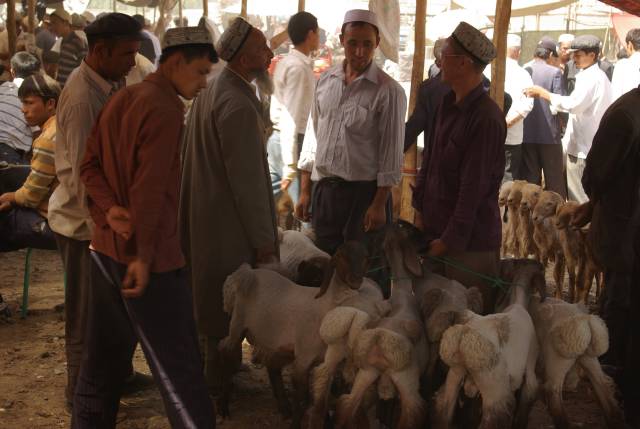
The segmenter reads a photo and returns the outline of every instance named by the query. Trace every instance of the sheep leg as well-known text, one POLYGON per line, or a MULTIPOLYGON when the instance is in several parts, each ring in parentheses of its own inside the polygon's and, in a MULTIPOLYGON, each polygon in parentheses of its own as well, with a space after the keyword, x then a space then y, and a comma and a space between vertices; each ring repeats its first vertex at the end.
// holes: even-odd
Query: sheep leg
POLYGON ((579 358, 579 363, 585 371, 594 389, 594 391, 604 413, 606 422, 608 428, 619 428, 624 427, 624 417, 614 397, 613 385, 613 381, 605 375, 597 359, 598 358, 583 356, 579 358))
POLYGON ((510 385, 509 378, 506 372, 490 371, 481 370, 473 373, 473 379, 477 386, 482 398, 482 416, 479 429, 499 429, 511 427, 515 403, 515 398, 510 385))
POLYGON ((589 294, 595 277, 597 282, 597 273, 594 267, 587 265, 585 272, 585 277, 583 281, 583 288, 581 292, 580 301, 586 305, 588 301, 589 294))
POLYGON ((390 376, 397 390, 400 401, 400 409, 401 407, 400 417, 396 429, 405 429, 418 428, 422 426, 425 415, 425 404, 419 392, 419 381, 420 377, 417 365, 414 362, 414 367, 410 370, 392 373, 390 376))
MULTIPOLYGON (((562 299, 562 291, 564 283, 564 277, 565 261, 563 256, 556 255, 556 259, 554 269, 554 279, 556 286, 556 298, 562 299)), ((569 292, 570 298, 569 296, 570 302, 573 302, 573 297, 570 296, 573 294, 573 289, 570 288, 569 292)))
POLYGON ((285 417, 291 417, 291 406, 287 398, 286 391, 283 381, 282 376, 281 368, 272 368, 267 368, 270 384, 272 388, 275 398, 277 402, 279 412, 285 417))
POLYGON ((444 385, 438 391, 435 398, 434 429, 444 429, 450 426, 452 420, 460 389, 465 376, 465 371, 460 367, 451 367, 448 372, 444 385))
POLYGON ((553 419, 555 428, 558 429, 568 429, 570 426, 567 414, 563 402, 563 387, 566 376, 569 371, 576 362, 572 359, 566 359, 554 354, 551 358, 545 357, 545 390, 549 411, 553 419))
POLYGON ((309 372, 313 364, 313 361, 304 361, 300 359, 296 359, 295 365, 292 376, 292 379, 294 387, 294 394, 295 398, 294 403, 294 409, 292 419, 291 428, 296 429, 301 428, 302 420, 303 415, 308 403, 309 391, 309 372))
POLYGON ((336 421, 336 428, 341 428, 346 426, 352 421, 358 410, 365 394, 367 390, 378 378, 380 374, 379 370, 373 367, 369 367, 358 370, 351 392, 347 395, 342 395, 339 400, 336 411, 337 416, 336 421))
POLYGON ((328 346, 323 363, 315 369, 313 381, 313 403, 310 415, 309 429, 322 429, 327 411, 330 388, 338 365, 346 358, 346 351, 344 345, 340 344, 333 344, 328 346))
POLYGON ((538 382, 536 374, 536 364, 538 360, 539 351, 537 339, 534 335, 531 342, 525 370, 525 379, 520 394, 519 400, 514 423, 514 429, 526 429, 528 424, 528 419, 531 408, 537 398, 538 386, 538 382))

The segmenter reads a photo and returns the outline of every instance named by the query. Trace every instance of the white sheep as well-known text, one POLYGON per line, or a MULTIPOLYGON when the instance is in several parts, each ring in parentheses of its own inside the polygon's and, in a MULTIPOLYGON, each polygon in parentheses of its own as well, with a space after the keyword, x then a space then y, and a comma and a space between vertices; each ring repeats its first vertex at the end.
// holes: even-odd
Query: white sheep
POLYGON ((537 384, 535 369, 538 353, 538 347, 533 323, 527 309, 532 286, 544 291, 544 276, 541 264, 535 261, 526 260, 512 261, 502 263, 502 273, 512 284, 506 302, 507 306, 501 313, 484 316, 468 311, 462 316, 461 323, 450 328, 444 333, 440 348, 440 357, 450 368, 444 385, 436 395, 435 428, 449 428, 460 389, 464 383, 466 395, 473 396, 478 391, 482 398, 482 419, 479 428, 510 428, 515 414, 515 427, 525 427, 531 405, 536 400, 537 384), (516 408, 515 392, 520 389, 519 401, 516 408))
POLYGON ((612 380, 603 373, 598 358, 608 350, 609 342, 608 330, 604 322, 597 316, 588 314, 585 308, 579 304, 570 304, 558 299, 548 299, 542 303, 532 300, 530 308, 541 350, 540 362, 544 373, 544 390, 548 406, 556 428, 570 428, 569 420, 563 405, 562 394, 567 373, 576 365, 582 368, 588 376, 603 412, 609 428, 624 428, 623 416, 615 399, 612 380))
POLYGON ((520 227, 520 205, 522 197, 522 188, 528 182, 520 180, 513 181, 506 203, 508 220, 507 221, 507 229, 510 240, 507 244, 507 253, 513 254, 517 258, 524 257, 521 240, 519 235, 520 227))
MULTIPOLYGON (((259 349, 262 356, 268 356, 264 363, 268 367, 279 409, 284 412, 288 407, 281 378, 281 368, 293 360, 294 365, 292 378, 294 384, 295 402, 293 426, 299 425, 307 398, 310 369, 323 358, 326 346, 317 334, 323 318, 333 308, 357 299, 366 269, 366 249, 360 243, 348 242, 340 247, 332 259, 331 265, 320 290, 298 285, 274 271, 263 269, 252 269, 248 264, 244 264, 226 279, 223 289, 224 310, 231 315, 229 334, 220 344, 221 355, 225 361, 239 351, 244 338, 259 349)), ((227 406, 231 380, 226 380, 223 405, 227 406)))
MULTIPOLYGON (((505 257, 510 250, 509 246, 513 239, 512 239, 511 235, 513 232, 511 228, 508 222, 503 224, 502 231, 502 235, 501 254, 505 257)), ((507 201, 512 188, 514 183, 513 181, 507 181, 502 184, 500 188, 498 201, 499 207, 504 208, 505 212, 507 212, 507 201)), ((507 217, 508 217, 508 213, 505 213, 507 217)))

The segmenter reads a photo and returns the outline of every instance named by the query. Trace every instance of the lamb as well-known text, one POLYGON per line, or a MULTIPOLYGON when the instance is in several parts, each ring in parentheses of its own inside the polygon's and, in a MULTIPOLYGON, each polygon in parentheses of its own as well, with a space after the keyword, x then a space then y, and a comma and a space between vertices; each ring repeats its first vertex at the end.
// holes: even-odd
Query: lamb
POLYGON ((461 317, 460 323, 446 330, 440 344, 440 356, 449 367, 446 382, 436 395, 435 428, 449 427, 457 400, 458 394, 463 382, 467 396, 474 396, 478 390, 482 398, 482 419, 479 428, 511 428, 515 410, 514 427, 526 427, 530 408, 537 395, 536 363, 538 356, 538 347, 533 323, 527 309, 532 287, 537 288, 543 295, 545 287, 543 269, 539 262, 528 260, 511 260, 502 263, 502 276, 512 283, 506 302, 507 306, 501 313, 484 316, 468 311, 461 317), (515 391, 521 389, 516 409, 515 391))
MULTIPOLYGON (((507 181, 502 184, 499 193, 499 200, 498 198, 499 207, 504 207, 505 213, 505 218, 509 217, 506 206, 509 195, 513 186, 514 181, 507 181)), ((506 256, 510 249, 508 248, 513 239, 512 239, 511 235, 512 231, 509 223, 507 220, 506 224, 503 224, 503 230, 501 250, 502 255, 506 256)))
POLYGON ((519 217, 519 228, 516 232, 519 238, 521 246, 521 253, 522 257, 526 258, 530 255, 534 255, 536 260, 546 263, 542 259, 537 245, 534 240, 534 226, 531 214, 542 188, 538 185, 527 183, 521 187, 521 203, 518 211, 519 217))
MULTIPOLYGON (((326 346, 317 334, 323 317, 332 309, 357 298, 364 279, 367 263, 365 246, 355 242, 347 242, 340 247, 332 260, 320 290, 299 286, 273 270, 253 269, 246 263, 227 278, 223 288, 224 310, 231 315, 229 335, 219 343, 223 362, 228 362, 230 356, 236 355, 245 337, 250 343, 258 348, 265 361, 280 411, 284 413, 289 409, 282 382, 281 370, 287 363, 294 362, 293 379, 296 400, 293 427, 299 426, 308 392, 309 375, 311 368, 321 360, 326 346)), ((230 380, 225 380, 225 387, 221 405, 223 414, 227 414, 230 380)))
POLYGON ((414 246, 410 242, 407 231, 398 225, 394 225, 387 228, 384 243, 385 255, 390 264, 392 273, 391 310, 390 314, 381 320, 374 329, 367 329, 360 333, 355 343, 354 352, 354 362, 358 370, 350 394, 341 396, 338 402, 336 427, 343 427, 353 420, 368 389, 378 380, 378 393, 382 399, 389 399, 397 393, 400 401, 400 414, 396 428, 405 429, 420 427, 425 416, 425 404, 419 392, 419 381, 428 361, 426 339, 417 302, 412 290, 412 278, 422 276, 422 268, 414 246))
POLYGON ((542 303, 533 300, 530 306, 530 313, 534 322, 541 351, 540 362, 544 372, 544 390, 548 406, 556 428, 570 428, 569 419, 563 406, 562 393, 566 376, 570 369, 576 365, 582 368, 589 378, 604 414, 608 428, 624 428, 623 416, 615 399, 612 380, 603 373, 598 358, 607 351, 609 344, 608 330, 604 322, 597 316, 588 314, 585 308, 579 304, 570 304, 558 299, 549 299, 542 303))
POLYGON ((518 213, 520 212, 520 204, 522 196, 522 187, 528 182, 520 180, 515 180, 511 186, 506 205, 508 212, 507 230, 510 241, 506 244, 507 252, 512 254, 517 258, 523 257, 522 244, 518 232, 520 228, 520 217, 518 213))

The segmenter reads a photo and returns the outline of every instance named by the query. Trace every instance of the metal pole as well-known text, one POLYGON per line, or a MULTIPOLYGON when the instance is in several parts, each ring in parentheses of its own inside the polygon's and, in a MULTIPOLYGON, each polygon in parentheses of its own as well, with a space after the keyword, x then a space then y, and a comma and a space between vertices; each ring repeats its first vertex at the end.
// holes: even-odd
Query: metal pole
POLYGON ((504 109, 504 90, 506 63, 507 37, 511 12, 511 0, 497 0, 496 6, 493 41, 497 52, 497 56, 493 63, 491 70, 491 85, 490 94, 493 100, 499 105, 501 109, 504 109))

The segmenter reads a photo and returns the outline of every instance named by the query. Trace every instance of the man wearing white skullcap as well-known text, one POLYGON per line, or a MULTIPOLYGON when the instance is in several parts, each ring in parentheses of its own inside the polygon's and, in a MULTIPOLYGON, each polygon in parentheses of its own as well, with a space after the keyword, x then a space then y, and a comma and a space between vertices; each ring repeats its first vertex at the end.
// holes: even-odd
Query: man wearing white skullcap
POLYGON ((367 10, 350 10, 345 14, 340 40, 345 49, 345 61, 331 68, 323 74, 317 84, 312 109, 312 123, 315 133, 307 133, 298 165, 301 171, 302 185, 300 200, 296 208, 297 216, 305 220, 312 220, 319 247, 331 254, 346 240, 363 240, 368 232, 377 230, 391 219, 390 202, 390 188, 400 183, 404 136, 404 121, 407 104, 403 88, 375 64, 373 57, 380 40, 376 14, 367 10), (312 180, 316 183, 313 199, 313 215, 309 212, 312 180))
MULTIPOLYGON (((436 118, 430 146, 425 150, 413 197, 413 205, 418 211, 424 227, 425 238, 429 245, 428 255, 433 256, 446 256, 474 271, 490 276, 498 275, 499 250, 501 242, 501 222, 498 204, 498 192, 503 175, 505 162, 504 149, 506 126, 503 113, 482 87, 484 69, 496 56, 495 47, 487 37, 469 24, 462 22, 447 40, 442 52, 442 80, 453 88, 443 99, 436 118)), ((467 286, 481 286, 486 313, 493 308, 494 292, 490 284, 462 271, 448 266, 442 268, 445 275, 467 286)))
POLYGON ((229 316, 224 312, 222 288, 226 278, 242 264, 268 263, 276 259, 278 252, 275 210, 266 153, 267 123, 253 81, 266 73, 273 55, 262 32, 241 18, 236 18, 218 40, 217 49, 220 57, 228 63, 194 102, 185 127, 183 154, 183 171, 180 201, 180 230, 184 249, 190 268, 191 284, 194 296, 196 322, 199 333, 206 338, 205 351, 205 374, 211 393, 219 392, 224 369, 220 366, 217 349, 219 340, 227 336, 229 316))

